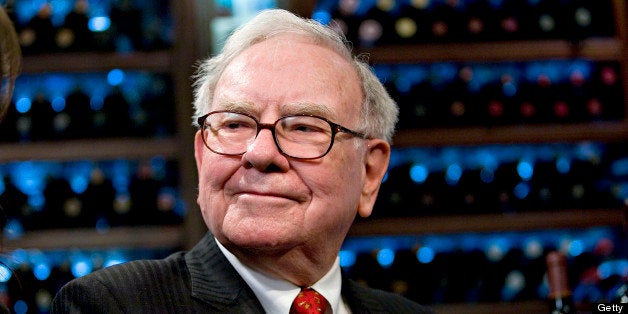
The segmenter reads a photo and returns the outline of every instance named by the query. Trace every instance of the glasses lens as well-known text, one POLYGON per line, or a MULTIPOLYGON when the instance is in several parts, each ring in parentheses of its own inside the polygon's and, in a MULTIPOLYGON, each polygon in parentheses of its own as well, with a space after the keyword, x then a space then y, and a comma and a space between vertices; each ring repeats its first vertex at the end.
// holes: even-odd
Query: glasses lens
POLYGON ((326 121, 320 118, 307 116, 291 116, 280 119, 276 125, 275 132, 278 145, 285 154, 297 158, 317 158, 322 156, 327 152, 330 147, 332 138, 332 129, 330 124, 326 121))
POLYGON ((245 115, 231 112, 217 112, 209 115, 204 123, 205 127, 203 132, 206 145, 214 152, 222 154, 235 155, 242 154, 246 151, 249 141, 255 138, 257 131, 257 124, 255 120, 245 115))

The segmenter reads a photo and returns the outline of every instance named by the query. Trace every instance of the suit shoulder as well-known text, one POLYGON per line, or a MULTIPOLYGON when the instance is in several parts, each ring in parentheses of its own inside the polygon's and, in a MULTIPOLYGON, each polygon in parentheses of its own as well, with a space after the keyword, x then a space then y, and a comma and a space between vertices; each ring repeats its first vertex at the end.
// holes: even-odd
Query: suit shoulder
POLYGON ((105 268, 75 279, 66 284, 57 294, 53 303, 53 313, 82 312, 86 313, 94 311, 94 313, 118 312, 122 309, 131 309, 158 305, 167 308, 173 306, 189 295, 190 285, 189 276, 182 253, 176 253, 167 258, 159 260, 141 260, 128 262, 105 268), (73 309, 83 309, 78 312, 73 309))
POLYGON ((118 283, 127 286, 132 285, 153 284, 165 280, 171 280, 175 277, 187 277, 187 268, 183 257, 183 253, 176 253, 164 259, 150 260, 140 260, 132 261, 116 265, 99 270, 76 280, 96 280, 102 282, 117 284, 118 283))

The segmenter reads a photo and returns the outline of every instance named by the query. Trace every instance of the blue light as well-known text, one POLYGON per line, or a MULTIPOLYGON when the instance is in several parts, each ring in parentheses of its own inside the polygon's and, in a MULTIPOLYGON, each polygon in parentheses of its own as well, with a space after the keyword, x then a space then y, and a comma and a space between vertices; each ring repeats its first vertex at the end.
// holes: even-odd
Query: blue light
POLYGON ((124 80, 125 75, 123 71, 119 69, 113 69, 108 73, 107 77, 107 81, 110 85, 115 86, 117 86, 121 84, 124 80))
POLYGON ((55 97, 52 101, 52 107, 55 112, 60 112, 64 110, 66 105, 66 103, 65 98, 61 97, 55 97))
POLYGON ((28 196, 28 203, 34 210, 38 210, 42 208, 45 203, 45 198, 42 191, 39 192, 28 196))
POLYGON ((11 278, 12 276, 12 272, 10 268, 4 264, 2 263, 0 263, 0 282, 4 283, 8 282, 11 278))
POLYGON ((571 161, 567 158, 565 157, 561 157, 556 160, 556 168, 559 173, 563 174, 567 174, 570 170, 571 165, 571 161))
POLYGON ((517 86, 512 82, 506 82, 502 87, 502 91, 504 95, 508 97, 512 97, 516 94, 517 90, 517 86))
POLYGON ((424 183, 427 178, 429 174, 429 173, 428 169, 424 166, 419 164, 416 164, 411 167, 410 172, 410 178, 416 183, 424 183))
POLYGON ((517 198, 521 199, 525 199, 529 194, 531 189, 529 185, 530 184, 524 183, 526 182, 522 182, 518 184, 517 184, 513 190, 513 193, 517 198))
POLYGON ((86 161, 79 161, 75 162, 66 164, 65 174, 73 191, 78 194, 82 194, 86 190, 89 183, 89 179, 93 168, 92 162, 86 161))
POLYGON ((16 314, 24 314, 28 312, 28 306, 26 302, 22 300, 19 300, 14 303, 14 307, 13 308, 16 314))
POLYGON ((446 179, 447 183, 451 186, 456 185, 461 177, 463 171, 460 165, 454 163, 448 166, 446 172, 446 179))
POLYGON ((46 280, 50 275, 51 273, 51 269, 49 264, 44 262, 39 262, 34 266, 33 271, 34 276, 39 280, 42 281, 46 280))
POLYGON ((340 266, 344 268, 346 267, 350 267, 354 265, 356 260, 356 256, 355 252, 347 250, 342 250, 339 252, 340 266))
POLYGON ((389 176, 389 172, 387 171, 384 176, 382 180, 382 182, 386 182, 387 181, 389 176))
POLYGON ((525 161, 522 161, 518 163, 517 168, 517 172, 519 176, 520 176, 522 180, 527 181, 531 179, 533 175, 533 164, 529 162, 525 161))
POLYGON ((328 25, 332 20, 331 15, 329 12, 325 11, 314 11, 312 15, 312 19, 315 20, 324 25, 328 25))
POLYGON ((127 261, 123 259, 108 259, 103 265, 104 269, 105 268, 113 266, 124 263, 127 261))
POLYGON ((435 254, 434 250, 430 247, 425 246, 420 248, 417 252, 417 257, 418 261, 424 264, 430 263, 434 260, 435 254))
POLYGON ((75 277, 80 277, 89 274, 92 270, 92 266, 88 259, 85 258, 81 258, 74 262, 71 267, 71 271, 74 276, 75 277))
POLYGON ((584 249, 584 244, 579 240, 573 240, 569 245, 568 249, 569 255, 574 256, 578 256, 583 253, 584 249))
POLYGON ((493 182, 494 178, 494 171, 491 169, 484 167, 486 168, 482 168, 480 172, 480 177, 482 181, 483 182, 488 184, 489 183, 493 182))
POLYGON ((7 222, 4 227, 3 234, 5 238, 10 239, 16 239, 22 237, 25 231, 20 221, 16 219, 10 218, 7 222))
POLYGON ((111 25, 111 21, 109 17, 103 16, 96 16, 91 18, 90 18, 88 22, 88 28, 93 32, 102 32, 108 30, 111 25))
POLYGON ((90 99, 90 108, 95 111, 97 111, 101 110, 104 104, 104 98, 101 96, 92 96, 90 99))
POLYGON ((624 159, 615 160, 611 166, 611 171, 613 175, 618 177, 627 176, 628 174, 628 158, 622 158, 624 159))
POLYGON ((628 274, 628 260, 608 260, 610 261, 605 261, 601 263, 598 267, 597 272, 599 277, 603 280, 608 278, 614 275, 617 275, 623 278, 628 274))
POLYGON ((46 168, 44 164, 42 163, 26 161, 15 164, 11 169, 13 180, 20 191, 28 195, 36 195, 42 193, 45 186, 46 168))
POLYGON ((395 256, 395 254, 393 250, 385 248, 378 251, 377 256, 377 260, 379 264, 383 267, 389 267, 393 263, 395 256))
POLYGON ((96 231, 101 234, 107 232, 111 227, 107 219, 103 217, 101 217, 97 219, 95 226, 96 231))
POLYGON ((15 104, 17 111, 21 113, 25 113, 29 111, 31 108, 32 103, 31 99, 24 97, 19 99, 18 99, 15 104))

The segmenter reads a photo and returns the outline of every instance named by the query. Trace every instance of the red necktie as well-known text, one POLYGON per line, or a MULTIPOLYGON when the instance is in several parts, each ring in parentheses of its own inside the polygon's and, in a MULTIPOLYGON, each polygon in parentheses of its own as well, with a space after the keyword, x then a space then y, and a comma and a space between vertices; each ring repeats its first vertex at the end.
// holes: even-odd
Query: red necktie
POLYGON ((316 314, 325 313, 327 305, 327 301, 324 297, 314 290, 310 288, 302 288, 301 292, 297 296, 293 302, 290 310, 290 314, 316 314))

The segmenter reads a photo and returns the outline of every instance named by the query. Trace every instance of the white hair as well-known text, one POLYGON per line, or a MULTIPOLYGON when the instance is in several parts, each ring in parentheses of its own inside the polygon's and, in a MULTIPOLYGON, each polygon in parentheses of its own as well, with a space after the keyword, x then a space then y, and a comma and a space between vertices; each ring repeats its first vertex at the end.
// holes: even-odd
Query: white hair
POLYGON ((194 122, 199 117, 209 112, 216 86, 223 72, 229 63, 239 54, 252 45, 281 34, 294 34, 311 39, 316 44, 329 48, 337 53, 353 65, 360 80, 364 99, 360 118, 362 127, 359 131, 372 138, 379 138, 391 142, 398 117, 398 108, 396 103, 389 95, 368 64, 359 57, 353 57, 350 45, 342 34, 313 20, 299 17, 288 11, 280 9, 264 10, 246 23, 237 28, 226 41, 220 53, 201 62, 194 78, 194 105, 195 109, 194 122))

